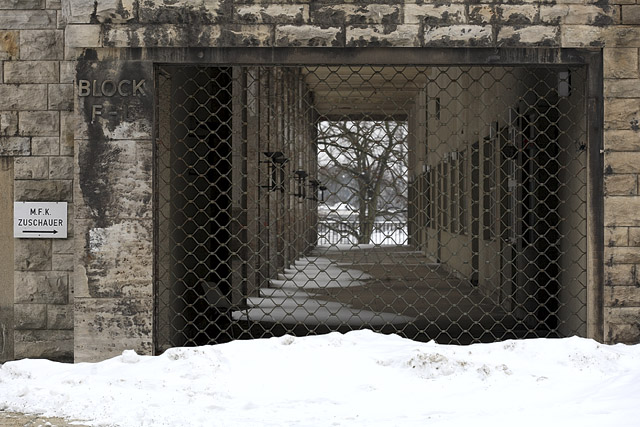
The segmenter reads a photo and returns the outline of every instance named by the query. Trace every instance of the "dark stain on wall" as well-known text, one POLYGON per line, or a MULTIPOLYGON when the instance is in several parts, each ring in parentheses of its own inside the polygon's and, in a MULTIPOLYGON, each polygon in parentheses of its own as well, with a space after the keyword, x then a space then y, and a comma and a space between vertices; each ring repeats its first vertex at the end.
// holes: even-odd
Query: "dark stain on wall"
MULTIPOLYGON (((84 200, 98 227, 107 227, 106 208, 110 191, 110 185, 106 177, 109 158, 113 154, 109 152, 108 142, 101 126, 96 123, 92 123, 92 111, 90 97, 86 97, 81 113, 84 121, 87 125, 88 144, 79 146, 78 157, 78 163, 83 166, 79 168, 79 184, 84 200)), ((91 81, 95 73, 92 67, 93 62, 83 58, 77 62, 77 76, 91 81)))

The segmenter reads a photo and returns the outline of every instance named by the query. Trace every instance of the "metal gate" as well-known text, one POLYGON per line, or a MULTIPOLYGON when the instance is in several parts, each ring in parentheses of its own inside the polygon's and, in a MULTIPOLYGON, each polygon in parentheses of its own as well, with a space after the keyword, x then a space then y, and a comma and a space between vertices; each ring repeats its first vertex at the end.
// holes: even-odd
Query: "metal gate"
POLYGON ((367 328, 417 339, 453 343, 485 342, 520 337, 551 337, 586 334, 587 306, 587 68, 580 66, 555 66, 271 65, 229 65, 225 66, 165 65, 156 67, 157 128, 155 176, 156 296, 155 333, 158 352, 172 346, 209 344, 244 338, 291 334, 302 335, 367 328))

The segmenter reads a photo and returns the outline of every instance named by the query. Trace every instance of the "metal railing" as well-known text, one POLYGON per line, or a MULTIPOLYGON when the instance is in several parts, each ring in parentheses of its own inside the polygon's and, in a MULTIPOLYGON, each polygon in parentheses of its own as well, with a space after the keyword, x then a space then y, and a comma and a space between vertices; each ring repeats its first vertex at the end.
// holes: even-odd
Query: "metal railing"
POLYGON ((362 227, 367 227, 367 223, 362 225, 357 221, 323 220, 318 223, 317 231, 318 233, 318 246, 342 245, 346 244, 350 245, 359 244, 390 245, 406 245, 408 240, 407 224, 406 221, 374 221, 372 229, 370 239, 366 242, 359 241, 358 236, 360 235, 362 227))

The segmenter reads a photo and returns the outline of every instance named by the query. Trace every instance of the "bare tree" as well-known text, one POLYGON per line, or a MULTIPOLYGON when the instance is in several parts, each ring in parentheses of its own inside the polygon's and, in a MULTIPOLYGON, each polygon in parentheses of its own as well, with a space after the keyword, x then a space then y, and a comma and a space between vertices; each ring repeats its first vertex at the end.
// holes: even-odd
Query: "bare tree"
POLYGON ((324 121, 319 124, 318 135, 318 144, 320 179, 329 189, 333 189, 327 203, 345 203, 357 209, 358 222, 346 222, 349 232, 357 238, 358 243, 370 243, 376 217, 394 215, 406 210, 407 202, 407 122, 389 121, 324 121))

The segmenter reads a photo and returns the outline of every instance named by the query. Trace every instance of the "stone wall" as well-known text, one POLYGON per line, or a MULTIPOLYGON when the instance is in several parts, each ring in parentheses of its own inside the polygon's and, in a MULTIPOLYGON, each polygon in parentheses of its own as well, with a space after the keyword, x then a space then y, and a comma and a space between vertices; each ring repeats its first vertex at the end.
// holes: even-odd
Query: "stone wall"
MULTIPOLYGON (((507 4, 490 1, 396 1, 230 0, 0 0, 0 155, 14 158, 14 200, 58 200, 71 202, 101 188, 82 188, 77 182, 73 193, 73 84, 76 73, 75 62, 112 48, 147 47, 212 47, 235 46, 283 47, 510 47, 586 47, 602 49, 604 58, 605 254, 595 254, 595 259, 605 258, 605 319, 604 340, 636 343, 640 338, 640 281, 636 270, 640 260, 640 174, 640 74, 638 56, 640 45, 640 5, 634 0, 562 0, 554 2, 525 0, 507 4)), ((102 207, 121 206, 128 212, 106 211, 104 226, 98 226, 95 211, 69 207, 83 228, 80 235, 64 240, 15 239, 15 358, 41 356, 70 359, 73 351, 72 310, 73 289, 72 270, 87 285, 76 299, 76 310, 90 309, 76 318, 76 337, 82 337, 91 349, 81 359, 99 358, 100 346, 90 347, 96 333, 113 342, 120 332, 118 324, 140 305, 145 313, 126 344, 146 353, 151 352, 150 300, 152 247, 144 189, 135 186, 136 204, 119 206, 117 197, 102 207), (87 224, 119 237, 136 253, 145 254, 143 264, 122 252, 118 256, 92 252, 91 242, 105 242, 87 224), (122 267, 105 291, 91 287, 91 275, 104 281, 105 265, 122 267), (109 319, 114 329, 103 329, 94 323, 96 318, 109 319), (112 298, 129 298, 129 305, 112 298), (143 281, 142 290, 133 288, 143 281)), ((151 131, 147 128, 133 138, 125 136, 103 148, 115 155, 108 159, 90 160, 95 153, 88 137, 78 136, 84 147, 77 156, 76 176, 87 172, 88 165, 117 176, 118 191, 127 193, 132 175, 144 184, 151 154, 142 141, 150 141, 151 131)), ((123 341, 113 345, 113 352, 121 348, 123 341)))
MULTIPOLYGON (((63 17, 60 0, 0 0, 0 155, 13 157, 14 181, 14 201, 64 201, 72 203, 73 152, 72 124, 74 64, 65 60, 64 45, 63 17)), ((60 360, 73 360, 73 321, 71 304, 74 291, 69 277, 73 269, 73 251, 72 239, 14 239, 14 282, 15 358, 40 356, 60 360)), ((69 212, 74 212, 71 203, 69 212)))
POLYGON ((640 223, 634 214, 640 206, 639 183, 640 162, 635 157, 640 148, 640 81, 638 55, 640 44, 640 5, 634 0, 612 0, 608 2, 595 2, 588 0, 563 0, 556 2, 519 1, 506 4, 490 1, 390 1, 369 2, 353 0, 349 2, 300 0, 228 1, 221 0, 183 1, 97 1, 92 7, 81 0, 70 0, 64 4, 68 17, 66 41, 69 52, 85 48, 258 46, 265 47, 369 47, 386 46, 409 47, 525 47, 602 48, 604 60, 604 104, 605 204, 605 254, 593 254, 595 261, 605 257, 605 325, 591 325, 590 335, 611 342, 637 342, 640 338, 640 282, 637 278, 636 266, 640 261, 640 223))

